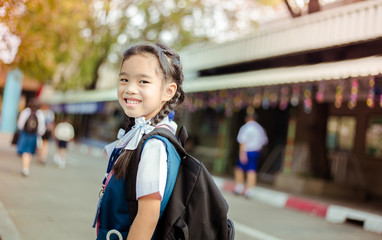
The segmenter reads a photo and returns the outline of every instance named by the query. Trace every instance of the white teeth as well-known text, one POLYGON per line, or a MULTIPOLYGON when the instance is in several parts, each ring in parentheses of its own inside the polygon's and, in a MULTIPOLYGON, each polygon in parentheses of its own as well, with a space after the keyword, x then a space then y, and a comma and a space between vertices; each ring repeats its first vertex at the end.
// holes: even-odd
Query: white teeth
POLYGON ((139 102, 140 101, 126 100, 126 103, 129 104, 138 104, 139 102))

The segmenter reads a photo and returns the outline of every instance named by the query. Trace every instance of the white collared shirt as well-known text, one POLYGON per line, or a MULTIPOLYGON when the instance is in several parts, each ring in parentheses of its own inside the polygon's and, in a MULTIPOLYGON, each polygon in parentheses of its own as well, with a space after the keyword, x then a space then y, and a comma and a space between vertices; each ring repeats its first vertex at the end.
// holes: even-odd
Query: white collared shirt
MULTIPOLYGON (((38 110, 37 109, 36 114, 38 121, 37 134, 41 136, 45 133, 46 129, 45 124, 45 119, 43 113, 40 111, 42 110, 38 110)), ((17 122, 18 129, 22 130, 23 129, 26 122, 31 113, 31 109, 30 108, 26 108, 21 112, 17 122)))
MULTIPOLYGON (((142 151, 141 158, 138 168, 136 183, 136 197, 137 199, 143 196, 158 192, 160 193, 161 198, 163 198, 165 188, 166 184, 167 174, 167 154, 165 144, 161 141, 157 139, 153 138, 147 141, 142 151)), ((166 117, 161 122, 157 124, 157 127, 165 127, 171 130, 175 135, 177 128, 177 124, 166 117)))
POLYGON ((237 140, 240 144, 244 144, 246 152, 253 151, 260 151, 264 145, 268 143, 268 139, 266 134, 263 128, 257 122, 253 121, 249 121, 240 128, 237 138, 237 140))

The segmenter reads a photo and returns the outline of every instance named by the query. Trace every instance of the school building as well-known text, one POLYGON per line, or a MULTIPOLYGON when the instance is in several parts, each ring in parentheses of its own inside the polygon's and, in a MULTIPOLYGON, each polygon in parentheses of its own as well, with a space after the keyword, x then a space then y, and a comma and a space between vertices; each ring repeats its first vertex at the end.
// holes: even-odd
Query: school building
POLYGON ((235 41, 188 48, 182 52, 186 78, 185 89, 189 96, 186 106, 191 113, 187 119, 192 133, 196 133, 200 146, 199 155, 210 156, 212 169, 218 172, 231 172, 237 155, 236 135, 240 126, 244 123, 245 109, 249 106, 255 107, 259 123, 265 128, 269 138, 269 144, 263 149, 260 163, 259 180, 271 182, 279 187, 299 192, 333 196, 344 196, 364 198, 382 198, 382 1, 364 1, 292 19, 285 19, 261 26, 254 34, 235 41))

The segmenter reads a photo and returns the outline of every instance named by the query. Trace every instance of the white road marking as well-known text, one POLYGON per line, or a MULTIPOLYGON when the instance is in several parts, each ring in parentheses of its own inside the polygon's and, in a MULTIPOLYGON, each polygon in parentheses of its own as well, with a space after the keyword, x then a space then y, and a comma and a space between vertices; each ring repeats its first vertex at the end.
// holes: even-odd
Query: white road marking
POLYGON ((263 240, 283 240, 260 231, 247 226, 238 222, 234 221, 235 230, 239 232, 243 233, 249 236, 257 238, 263 240))

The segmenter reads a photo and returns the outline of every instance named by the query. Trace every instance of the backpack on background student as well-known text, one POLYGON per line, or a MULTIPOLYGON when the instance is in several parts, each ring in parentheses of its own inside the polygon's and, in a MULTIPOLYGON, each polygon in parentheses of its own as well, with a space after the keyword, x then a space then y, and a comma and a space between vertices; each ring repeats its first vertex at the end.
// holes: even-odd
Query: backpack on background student
POLYGON ((135 183, 126 185, 127 198, 129 206, 128 208, 131 221, 133 221, 137 213, 138 205, 135 188, 136 184, 136 176, 141 152, 145 142, 150 138, 157 138, 166 144, 167 151, 176 151, 179 155, 181 159, 180 165, 174 161, 168 161, 168 174, 172 174, 171 178, 176 178, 175 186, 172 191, 165 192, 162 202, 168 200, 167 205, 159 221, 154 235, 154 239, 177 239, 192 240, 196 239, 211 240, 230 240, 234 239, 235 231, 233 222, 227 218, 228 205, 205 166, 198 160, 188 154, 184 148, 184 144, 187 137, 187 131, 183 126, 175 137, 168 129, 158 127, 143 137, 136 150, 136 157, 132 158, 129 167, 129 172, 135 174, 127 174, 126 181, 135 183))
POLYGON ((37 112, 31 112, 25 123, 23 130, 28 133, 33 134, 37 133, 38 127, 38 119, 36 113, 37 112))

